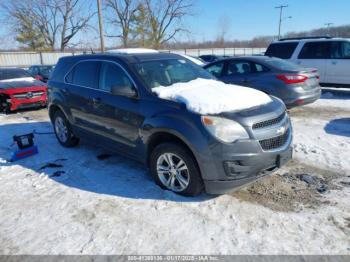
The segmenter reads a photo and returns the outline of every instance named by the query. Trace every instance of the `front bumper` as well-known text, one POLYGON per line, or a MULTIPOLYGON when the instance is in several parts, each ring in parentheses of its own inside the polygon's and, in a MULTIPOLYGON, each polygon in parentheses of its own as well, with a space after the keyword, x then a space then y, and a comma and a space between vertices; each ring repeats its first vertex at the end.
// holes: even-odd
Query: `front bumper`
POLYGON ((12 111, 20 109, 31 108, 43 106, 46 106, 47 103, 46 94, 42 95, 44 96, 28 99, 19 99, 12 97, 11 96, 8 102, 10 106, 9 107, 10 110, 12 111))
MULTIPOLYGON (((293 151, 291 146, 288 146, 284 151, 280 152, 272 152, 267 154, 263 154, 265 153, 248 156, 238 156, 239 159, 243 159, 238 162, 246 164, 244 166, 240 166, 246 171, 238 175, 242 178, 237 178, 221 180, 204 180, 205 189, 208 194, 223 194, 235 190, 237 190, 243 186, 256 181, 278 169, 286 163, 292 158, 292 153, 293 151)), ((234 158, 238 158, 233 156, 232 156, 234 158)), ((224 174, 227 175, 227 172, 224 174)))

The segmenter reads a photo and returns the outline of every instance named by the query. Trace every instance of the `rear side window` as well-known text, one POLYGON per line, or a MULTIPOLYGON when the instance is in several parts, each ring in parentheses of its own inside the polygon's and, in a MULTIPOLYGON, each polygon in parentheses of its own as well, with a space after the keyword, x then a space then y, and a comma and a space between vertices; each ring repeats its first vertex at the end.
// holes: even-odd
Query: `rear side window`
POLYGON ((250 62, 242 61, 229 61, 228 63, 226 75, 237 75, 248 74, 252 73, 253 70, 251 66, 250 62))
POLYGON ((100 62, 94 61, 85 61, 78 63, 68 75, 67 74, 66 81, 69 83, 76 85, 93 88, 98 88, 99 63, 100 62))
POLYGON ((305 43, 298 57, 300 59, 325 59, 330 58, 330 42, 308 42, 310 43, 305 43))
POLYGON ((269 46, 265 54, 266 56, 282 58, 283 59, 290 59, 292 56, 298 44, 297 42, 293 42, 291 43, 274 43, 269 46))
POLYGON ((350 42, 342 42, 339 41, 335 42, 331 42, 331 52, 330 50, 331 55, 330 55, 332 59, 350 59, 350 42))

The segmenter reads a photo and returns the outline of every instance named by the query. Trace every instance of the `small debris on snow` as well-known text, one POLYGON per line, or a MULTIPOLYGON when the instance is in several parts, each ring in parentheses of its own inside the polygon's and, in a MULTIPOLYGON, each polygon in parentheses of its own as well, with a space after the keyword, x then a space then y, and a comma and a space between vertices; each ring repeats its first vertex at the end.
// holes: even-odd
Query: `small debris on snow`
POLYGON ((63 174, 65 174, 65 171, 57 171, 53 173, 53 174, 49 176, 50 178, 53 177, 59 177, 63 174))
POLYGON ((297 179, 298 178, 302 181, 303 181, 309 185, 307 186, 314 186, 316 190, 320 193, 323 193, 327 191, 327 186, 323 180, 315 176, 310 175, 306 174, 299 174, 301 175, 297 175, 297 179))
POLYGON ((109 158, 112 156, 109 154, 101 154, 97 156, 97 159, 100 160, 104 160, 109 158))
POLYGON ((51 163, 47 163, 47 164, 43 166, 38 170, 43 170, 47 168, 59 168, 64 166, 60 164, 51 163))

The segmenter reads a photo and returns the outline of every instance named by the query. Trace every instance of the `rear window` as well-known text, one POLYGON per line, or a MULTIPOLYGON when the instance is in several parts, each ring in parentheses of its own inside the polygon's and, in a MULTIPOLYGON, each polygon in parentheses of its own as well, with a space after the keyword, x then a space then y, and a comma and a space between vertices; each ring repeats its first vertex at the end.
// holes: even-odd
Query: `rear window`
POLYGON ((269 46, 265 54, 266 56, 282 58, 283 59, 288 59, 292 57, 292 55, 296 48, 298 44, 298 42, 293 42, 291 43, 274 43, 269 46))
POLYGON ((31 75, 29 73, 22 69, 3 69, 1 70, 0 71, 0 80, 6 80, 20 78, 31 77, 31 75))
POLYGON ((84 61, 79 63, 78 63, 68 75, 67 74, 66 81, 69 83, 80 86, 94 88, 98 88, 98 82, 99 66, 99 62, 95 61, 84 61))
POLYGON ((297 65, 291 62, 287 61, 277 58, 270 58, 263 61, 270 66, 280 70, 287 71, 293 71, 300 70, 300 66, 297 65))

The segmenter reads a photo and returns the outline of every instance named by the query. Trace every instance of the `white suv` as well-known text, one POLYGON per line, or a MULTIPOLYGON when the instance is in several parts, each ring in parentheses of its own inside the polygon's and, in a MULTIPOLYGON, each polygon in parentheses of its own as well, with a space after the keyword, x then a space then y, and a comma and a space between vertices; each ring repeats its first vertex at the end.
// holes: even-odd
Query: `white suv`
POLYGON ((310 67, 318 69, 320 76, 320 81, 324 86, 325 84, 332 85, 350 85, 350 40, 342 38, 320 37, 309 37, 305 38, 292 38, 284 39, 271 43, 265 54, 267 56, 271 56, 289 60, 304 67, 310 67))

